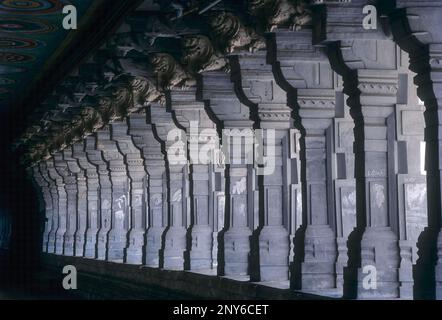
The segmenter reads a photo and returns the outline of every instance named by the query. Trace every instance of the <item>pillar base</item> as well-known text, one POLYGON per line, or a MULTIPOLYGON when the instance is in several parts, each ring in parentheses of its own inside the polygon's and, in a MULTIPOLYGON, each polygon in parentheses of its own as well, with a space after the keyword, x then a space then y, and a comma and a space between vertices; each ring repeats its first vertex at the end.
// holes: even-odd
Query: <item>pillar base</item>
POLYGON ((399 298, 399 249, 397 237, 389 227, 368 227, 364 231, 361 243, 361 266, 357 272, 357 299, 395 299, 399 298), (367 281, 371 278, 375 279, 376 283, 367 281))
MULTIPOLYGON (((44 234, 42 238, 43 238, 42 251, 46 253, 48 252, 48 234, 44 234)), ((1 242, 0 244, 1 246, 1 242)))
POLYGON ((209 269, 212 268, 212 231, 212 227, 205 225, 204 226, 198 225, 193 226, 191 231, 192 245, 189 255, 190 257, 190 269, 193 270, 209 269))
POLYGON ((347 239, 345 238, 337 238, 337 255, 338 253, 337 261, 335 265, 336 275, 336 288, 343 290, 344 288, 344 270, 347 266, 348 262, 348 258, 347 239))
POLYGON ((235 227, 229 229, 224 235, 224 252, 225 256, 224 275, 229 276, 238 276, 249 275, 249 265, 250 243, 250 237, 252 233, 248 227, 235 227))
POLYGON ((152 227, 147 230, 146 236, 146 244, 144 247, 145 254, 146 256, 145 261, 145 265, 150 267, 154 267, 156 268, 160 267, 160 251, 162 247, 162 236, 164 232, 165 228, 161 227, 152 227))
POLYGON ((289 252, 290 248, 289 241, 289 235, 286 229, 281 226, 265 226, 260 232, 258 239, 259 241, 259 281, 285 281, 289 279, 289 252))
POLYGON ((85 246, 84 242, 76 242, 75 245, 75 249, 74 256, 79 257, 83 257, 84 255, 84 244, 85 246))
POLYGON ((400 285, 399 290, 399 297, 402 299, 413 299, 414 294, 413 289, 414 291, 413 266, 413 243, 410 241, 399 241, 400 255, 399 281, 400 285))
POLYGON ((141 265, 143 264, 143 260, 142 247, 135 247, 133 246, 126 249, 125 258, 125 263, 130 264, 137 265, 141 265))
POLYGON ((400 298, 399 291, 399 284, 397 280, 398 274, 398 269, 385 269, 385 265, 374 265, 377 270, 377 282, 375 288, 364 287, 364 279, 368 276, 367 272, 364 273, 362 268, 358 268, 358 276, 357 299, 366 299, 370 300, 377 299, 396 299, 400 298))
POLYGON ((80 231, 79 233, 78 231, 75 237, 75 256, 80 257, 84 256, 85 239, 85 235, 84 231, 80 231))
POLYGON ((86 232, 86 240, 85 244, 84 257, 89 258, 95 258, 96 256, 97 233, 99 231, 96 229, 88 229, 86 232))
POLYGON ((100 230, 97 237, 97 254, 96 258, 99 260, 106 260, 107 252, 107 236, 108 230, 100 230))
POLYGON ((184 270, 184 253, 186 249, 186 229, 183 227, 171 227, 166 231, 165 243, 165 247, 163 253, 164 259, 163 268, 171 270, 184 270))
POLYGON ((57 233, 55 241, 55 254, 62 255, 64 251, 64 236, 63 238, 64 230, 63 233, 57 233))
POLYGON ((336 288, 336 275, 335 264, 337 256, 336 240, 335 239, 334 233, 329 225, 308 225, 305 231, 304 249, 305 253, 304 260, 301 264, 301 289, 306 290, 331 289, 336 288))
POLYGON ((55 236, 51 237, 50 237, 48 241, 47 248, 47 252, 50 253, 55 253, 55 236))
POLYGON ((47 253, 55 253, 55 245, 50 246, 48 245, 47 253))
POLYGON ((144 235, 144 231, 141 229, 132 229, 129 233, 129 245, 125 250, 125 262, 129 264, 133 264, 140 265, 142 264, 143 253, 144 235))
POLYGON ((75 240, 74 235, 73 233, 68 233, 67 231, 64 236, 64 255, 69 256, 74 256, 74 244, 75 240))
POLYGON ((108 235, 108 245, 107 260, 110 261, 115 261, 122 262, 124 259, 124 252, 127 244, 126 231, 124 230, 119 230, 111 229, 108 235))

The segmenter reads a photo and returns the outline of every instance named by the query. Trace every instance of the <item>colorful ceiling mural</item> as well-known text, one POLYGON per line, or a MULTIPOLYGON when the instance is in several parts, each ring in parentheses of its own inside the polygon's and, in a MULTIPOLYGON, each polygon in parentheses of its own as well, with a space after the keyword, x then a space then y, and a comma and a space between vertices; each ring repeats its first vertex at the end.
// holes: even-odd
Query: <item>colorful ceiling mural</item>
POLYGON ((65 30, 62 26, 63 17, 62 8, 66 5, 72 4, 76 7, 78 15, 78 22, 81 23, 82 17, 85 17, 92 4, 92 0, 0 0, 0 112, 12 107, 26 93, 30 86, 49 61, 56 50, 63 42, 69 32, 76 32, 76 30, 65 30))

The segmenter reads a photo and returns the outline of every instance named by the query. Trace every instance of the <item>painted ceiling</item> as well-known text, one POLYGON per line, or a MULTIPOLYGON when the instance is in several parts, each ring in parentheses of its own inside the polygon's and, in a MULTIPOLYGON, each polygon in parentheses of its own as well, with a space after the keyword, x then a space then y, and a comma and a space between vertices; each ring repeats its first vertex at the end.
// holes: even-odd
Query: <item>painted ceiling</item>
POLYGON ((63 17, 62 8, 66 5, 72 4, 76 7, 78 16, 78 24, 81 24, 82 18, 86 16, 92 5, 93 0, 0 0, 0 111, 4 111, 13 106, 26 94, 33 82, 45 68, 56 50, 60 47, 69 32, 76 32, 76 30, 65 30, 62 25, 63 17))

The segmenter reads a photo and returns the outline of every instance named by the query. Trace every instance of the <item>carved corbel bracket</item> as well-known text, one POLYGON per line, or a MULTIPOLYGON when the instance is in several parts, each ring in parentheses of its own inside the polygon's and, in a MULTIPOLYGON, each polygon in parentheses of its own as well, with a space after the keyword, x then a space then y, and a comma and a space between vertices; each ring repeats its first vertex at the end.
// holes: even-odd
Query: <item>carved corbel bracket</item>
POLYGON ((264 38, 260 36, 251 28, 244 25, 237 16, 230 12, 224 11, 210 11, 207 15, 207 21, 213 33, 213 39, 216 39, 219 47, 224 49, 225 53, 232 53, 245 50, 250 52, 254 52, 266 48, 266 44, 264 38))
POLYGON ((194 86, 196 85, 196 81, 179 63, 171 54, 165 53, 152 53, 149 57, 150 61, 154 68, 154 72, 157 78, 157 84, 159 90, 167 90, 175 88, 179 88, 183 89, 194 86))
POLYGON ((248 0, 248 9, 252 15, 262 18, 266 21, 267 30, 272 31, 279 27, 288 27, 293 30, 299 30, 304 27, 311 25, 312 19, 312 13, 308 6, 307 1, 303 0, 248 0))
POLYGON ((183 54, 182 63, 188 67, 192 72, 197 73, 208 71, 215 71, 220 70, 229 71, 228 62, 221 53, 216 50, 208 36, 198 34, 194 34, 192 35, 186 35, 182 37, 183 54))

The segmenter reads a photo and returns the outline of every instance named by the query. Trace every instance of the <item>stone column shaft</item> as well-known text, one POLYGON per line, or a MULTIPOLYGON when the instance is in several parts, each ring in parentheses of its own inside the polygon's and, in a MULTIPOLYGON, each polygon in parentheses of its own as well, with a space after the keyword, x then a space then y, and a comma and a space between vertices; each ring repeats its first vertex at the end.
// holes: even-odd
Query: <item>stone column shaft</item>
POLYGON ((44 229, 42 237, 42 246, 43 252, 48 252, 48 238, 52 227, 52 223, 53 207, 51 194, 50 189, 50 185, 41 172, 46 168, 42 168, 42 163, 35 165, 32 169, 32 174, 35 181, 40 190, 44 203, 44 212, 45 210, 44 216, 45 220, 44 225, 44 229))
POLYGON ((221 235, 222 244, 218 243, 219 252, 218 259, 220 264, 218 269, 219 273, 228 276, 246 276, 250 275, 249 263, 251 227, 253 226, 254 194, 254 188, 252 184, 253 164, 247 164, 246 158, 253 159, 253 146, 251 151, 246 152, 245 144, 248 148, 253 145, 253 123, 250 119, 250 112, 248 107, 242 103, 234 93, 235 91, 234 85, 229 76, 222 72, 203 72, 203 98, 209 100, 208 106, 222 124, 223 132, 222 141, 222 153, 228 163, 225 167, 225 211, 224 229, 221 235), (248 139, 249 144, 243 139, 248 139))
POLYGON ((251 106, 257 114, 255 125, 262 129, 254 132, 258 143, 255 152, 255 179, 258 183, 260 208, 259 209, 259 227, 256 231, 254 239, 256 249, 252 251, 252 261, 258 265, 252 267, 255 272, 251 278, 262 281, 283 281, 289 279, 289 235, 285 224, 288 219, 287 213, 288 209, 287 182, 283 177, 286 170, 283 157, 288 157, 289 152, 288 137, 289 130, 293 125, 290 109, 287 105, 287 95, 277 83, 272 71, 272 65, 266 63, 266 50, 252 55, 246 54, 237 56, 239 68, 233 68, 232 78, 239 89, 243 91, 251 106))
POLYGON ((152 125, 147 123, 147 115, 143 112, 132 114, 129 119, 129 132, 136 147, 140 149, 142 158, 144 159, 145 170, 147 173, 147 191, 148 211, 146 214, 146 224, 148 228, 146 232, 146 241, 144 246, 145 258, 145 265, 152 267, 160 267, 160 251, 162 247, 162 238, 167 222, 167 181, 164 156, 161 148, 161 144, 154 135, 152 125))
POLYGON ((129 241, 125 251, 125 262, 133 264, 142 264, 143 254, 144 237, 146 228, 146 224, 144 211, 145 207, 145 189, 144 185, 146 174, 144 167, 144 161, 139 151, 135 146, 129 133, 129 129, 126 121, 118 121, 111 124, 112 128, 112 138, 118 145, 119 151, 123 154, 130 185, 129 186, 130 193, 128 201, 129 203, 128 232, 128 237, 129 241))
POLYGON ((208 269, 212 268, 213 260, 212 256, 213 208, 212 202, 213 196, 211 181, 212 168, 213 164, 214 149, 218 144, 218 139, 215 125, 209 117, 205 109, 204 102, 196 102, 196 93, 194 89, 189 89, 185 91, 171 91, 171 107, 177 120, 186 130, 188 144, 187 145, 189 157, 190 170, 189 181, 190 185, 191 211, 191 216, 192 224, 190 233, 191 241, 191 246, 189 254, 190 264, 190 270, 208 269))
POLYGON ((161 252, 163 268, 177 270, 183 270, 185 259, 184 255, 187 248, 186 232, 187 224, 187 193, 186 184, 188 180, 187 165, 186 134, 175 126, 171 113, 167 112, 163 106, 153 105, 149 108, 150 114, 150 118, 155 129, 155 135, 159 137, 162 142, 162 152, 167 155, 166 168, 167 178, 168 198, 169 207, 167 229, 164 238, 164 245, 161 252))
POLYGON ((55 235, 55 253, 61 256, 64 252, 64 236, 66 231, 67 209, 67 195, 63 178, 57 171, 55 166, 55 162, 52 158, 51 160, 47 162, 50 177, 55 181, 57 196, 52 199, 58 200, 55 205, 58 207, 57 223, 56 221, 57 229, 55 235))
MULTIPOLYGON (((107 255, 107 235, 111 226, 111 215, 112 193, 111 184, 107 164, 102 157, 101 151, 97 149, 97 135, 86 137, 85 148, 85 153, 86 151, 88 161, 97 167, 98 178, 97 193, 98 210, 97 225, 98 231, 96 237, 96 248, 95 257, 100 260, 105 260, 107 255)), ((89 217, 89 222, 91 226, 88 233, 92 233, 91 237, 95 237, 94 236, 94 231, 93 227, 94 223, 92 213, 89 217)), ((94 240, 93 238, 89 242, 90 251, 91 253, 94 240)), ((89 183, 93 183, 92 179, 89 183)))

